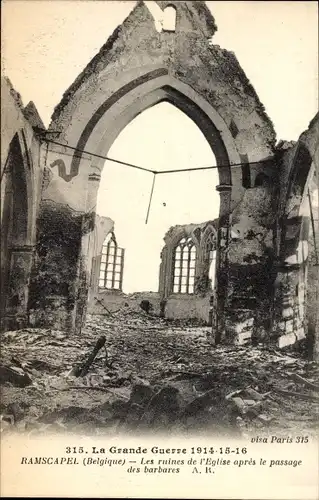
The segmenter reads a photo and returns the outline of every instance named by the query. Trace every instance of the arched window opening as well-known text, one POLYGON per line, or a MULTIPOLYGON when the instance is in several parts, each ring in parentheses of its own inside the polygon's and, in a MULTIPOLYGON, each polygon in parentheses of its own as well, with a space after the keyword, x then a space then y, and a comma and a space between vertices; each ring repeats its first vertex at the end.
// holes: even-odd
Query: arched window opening
POLYGON ((174 257, 174 271, 173 292, 175 293, 194 294, 195 271, 196 259, 197 252, 196 247, 191 237, 185 238, 184 236, 180 241, 175 250, 174 257))
POLYGON ((100 270, 99 281, 99 288, 115 290, 122 290, 123 274, 125 249, 118 247, 114 234, 113 232, 110 236, 109 234, 103 244, 102 250, 100 270))
POLYGON ((163 14, 163 30, 166 31, 175 32, 176 28, 176 8, 173 6, 168 6, 164 9, 163 14))

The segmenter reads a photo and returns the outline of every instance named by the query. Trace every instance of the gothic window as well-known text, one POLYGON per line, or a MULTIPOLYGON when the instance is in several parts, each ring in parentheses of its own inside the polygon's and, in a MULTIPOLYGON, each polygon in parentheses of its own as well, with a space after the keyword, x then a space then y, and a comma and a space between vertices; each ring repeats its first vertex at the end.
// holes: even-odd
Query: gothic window
POLYGON ((117 290, 122 290, 123 273, 124 261, 124 256, 125 250, 117 245, 114 235, 112 235, 107 237, 103 245, 102 250, 100 270, 99 281, 99 287, 101 288, 117 290))
POLYGON ((173 293, 181 293, 190 294, 194 293, 195 272, 196 258, 196 247, 191 237, 186 238, 182 238, 175 250, 174 257, 174 270, 173 293))

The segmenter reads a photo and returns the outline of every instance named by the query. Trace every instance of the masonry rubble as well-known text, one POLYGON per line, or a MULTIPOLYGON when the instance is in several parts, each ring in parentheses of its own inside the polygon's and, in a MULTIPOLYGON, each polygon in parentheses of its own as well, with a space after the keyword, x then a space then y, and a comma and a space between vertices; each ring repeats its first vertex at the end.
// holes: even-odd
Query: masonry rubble
POLYGON ((315 410, 319 404, 319 373, 317 364, 295 356, 293 352, 281 353, 277 350, 260 346, 249 349, 233 346, 213 348, 207 335, 207 327, 199 328, 177 324, 149 315, 142 310, 138 313, 118 313, 102 319, 92 315, 80 336, 68 336, 66 332, 43 329, 13 331, 4 333, 0 373, 2 389, 1 410, 3 432, 25 432, 36 434, 47 432, 76 432, 83 430, 94 433, 121 432, 125 430, 145 431, 155 429, 184 432, 208 427, 240 435, 249 435, 265 427, 270 434, 276 427, 276 433, 293 431, 298 424, 298 431, 315 432, 315 410), (100 335, 105 338, 106 351, 102 348, 84 376, 73 369, 87 359, 100 335))
MULTIPOLYGON (((313 191, 318 183, 318 147, 319 115, 313 118, 296 143, 284 141, 276 145, 276 136, 273 124, 234 54, 214 44, 215 20, 204 2, 166 2, 156 2, 160 10, 172 5, 176 10, 175 29, 159 29, 145 2, 139 2, 65 93, 54 111, 48 131, 44 126, 33 102, 25 106, 8 78, 2 78, 2 94, 5 105, 2 109, 1 194, 1 269, 2 273, 1 304, 2 330, 37 328, 60 330, 73 336, 84 328, 92 277, 97 268, 94 259, 99 255, 90 244, 98 219, 94 211, 104 159, 119 132, 138 114, 156 103, 166 100, 186 113, 201 129, 216 158, 219 176, 220 212, 215 230, 217 259, 215 301, 212 321, 215 343, 254 346, 261 342, 281 348, 310 339, 318 357, 317 276, 314 259, 306 256, 305 250, 312 232, 311 214, 300 213, 310 185, 313 191)), ((171 277, 168 267, 171 261, 164 256, 170 252, 168 242, 163 250, 161 292, 167 316, 173 317, 187 304, 168 294, 171 277)), ((198 315, 207 318, 207 303, 203 312, 200 305, 198 315)), ((108 231, 114 222, 108 220, 105 227, 108 231)))

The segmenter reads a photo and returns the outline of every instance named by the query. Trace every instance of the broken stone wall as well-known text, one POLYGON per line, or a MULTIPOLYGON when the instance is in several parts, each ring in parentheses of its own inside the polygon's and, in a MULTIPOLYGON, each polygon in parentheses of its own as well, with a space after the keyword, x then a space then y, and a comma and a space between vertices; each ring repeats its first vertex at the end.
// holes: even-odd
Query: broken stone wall
POLYGON ((129 313, 130 311, 137 312, 141 312, 141 305, 143 301, 148 301, 150 305, 149 312, 157 316, 161 316, 161 298, 159 294, 155 292, 138 292, 130 294, 126 294, 117 290, 104 290, 100 289, 91 299, 88 306, 88 313, 94 315, 109 315, 109 313, 115 313, 119 311, 129 313))
POLYGON ((313 220, 314 230, 311 222, 309 230, 308 251, 309 251, 308 258, 307 283, 306 300, 305 306, 307 319, 307 332, 310 344, 310 354, 312 354, 314 340, 317 334, 319 337, 318 327, 316 323, 319 304, 319 292, 318 288, 319 272, 319 210, 318 205, 319 201, 318 196, 318 175, 315 171, 314 174, 310 189, 311 196, 313 195, 312 209, 314 222, 313 220))
POLYGON ((164 238, 165 245, 162 251, 161 256, 159 283, 159 292, 165 305, 165 317, 169 319, 198 319, 209 324, 211 321, 211 309, 210 304, 211 298, 214 293, 209 275, 210 267, 210 255, 207 246, 208 242, 212 241, 214 250, 217 249, 218 218, 217 219, 199 224, 178 225, 170 228, 164 238), (174 271, 175 251, 180 241, 184 238, 191 238, 196 248, 194 292, 190 294, 174 292, 174 271))
MULTIPOLYGON (((310 272, 304 248, 309 235, 309 217, 299 214, 312 171, 318 167, 318 116, 295 145, 275 147, 275 132, 261 102, 233 53, 211 43, 217 26, 204 2, 173 2, 177 12, 175 31, 160 30, 146 4, 140 1, 66 92, 55 110, 46 137, 64 144, 40 143, 38 132, 44 128, 33 104, 24 107, 19 96, 6 79, 4 86, 2 167, 5 171, 3 185, 4 248, 5 304, 7 323, 61 328, 72 332, 80 329, 85 318, 88 293, 92 276, 92 241, 96 217, 94 210, 104 159, 117 136, 134 117, 153 105, 166 100, 187 114, 199 127, 209 143, 216 158, 219 175, 220 211, 217 232, 216 312, 217 340, 239 343, 274 341, 282 345, 290 343, 305 334, 305 310, 316 311, 315 305, 305 308, 310 281, 315 281, 315 272, 310 272), (7 162, 10 144, 14 151, 7 162)), ((183 314, 189 297, 178 302, 171 294, 170 281, 160 280, 160 299, 168 302, 167 314, 183 314)), ((163 248, 161 273, 171 281, 169 249, 163 248)), ((201 315, 205 308, 202 304, 206 294, 195 293, 201 298, 191 310, 201 315)), ((158 2, 159 7, 164 8, 168 2, 158 2)))
MULTIPOLYGON (((31 323, 35 326, 53 326, 73 331, 80 328, 85 318, 87 299, 92 276, 92 259, 90 243, 95 225, 95 207, 103 160, 117 136, 136 115, 165 99, 187 114, 199 127, 213 150, 219 169, 220 212, 217 233, 216 314, 217 341, 243 343, 275 340, 290 332, 289 318, 285 320, 284 330, 280 330, 285 309, 302 311, 305 294, 299 286, 296 306, 296 287, 307 273, 304 261, 292 264, 287 273, 291 248, 307 230, 307 223, 297 215, 287 217, 287 196, 301 204, 303 189, 290 197, 285 188, 299 185, 298 176, 292 182, 290 173, 296 163, 294 146, 285 152, 275 148, 276 137, 273 126, 255 92, 233 53, 212 44, 211 38, 217 29, 214 20, 203 2, 171 2, 177 9, 175 30, 159 30, 152 14, 143 2, 139 2, 129 16, 110 38, 66 92, 54 112, 46 139, 58 140, 64 146, 51 144, 41 149, 41 167, 45 174, 37 226, 37 241, 29 302, 31 323)), ((161 279, 159 292, 167 307, 168 314, 184 314, 186 298, 177 306, 177 297, 171 297, 170 249, 163 248, 161 273, 167 281, 161 279)), ((201 316, 208 306, 202 304, 206 294, 195 294, 201 297, 193 311, 201 316)), ((305 148, 314 148, 314 135, 309 133, 305 148)), ((158 2, 162 9, 167 2, 158 2)))
POLYGON ((196 319, 206 324, 211 324, 211 316, 210 295, 204 296, 205 297, 200 296, 183 294, 174 294, 167 298, 165 306, 165 317, 168 319, 180 319, 184 320, 191 319, 196 319))
MULTIPOLYGON (((208 324, 211 322, 211 298, 214 292, 209 279, 210 262, 206 249, 206 245, 210 236, 215 242, 215 249, 217 244, 217 234, 218 220, 196 224, 182 225, 171 227, 164 237, 165 245, 162 252, 162 259, 160 267, 159 286, 160 293, 148 292, 143 292, 128 294, 114 290, 99 290, 97 280, 95 280, 96 287, 91 289, 88 310, 89 314, 107 314, 105 308, 112 312, 122 309, 138 311, 142 301, 149 301, 152 313, 171 319, 197 319, 208 324), (182 238, 190 236, 197 248, 195 270, 195 294, 173 293, 174 259, 174 250, 182 238)), ((99 249, 100 253, 96 260, 100 267, 102 244, 99 249)))
POLYGON ((225 340, 241 344, 246 343, 263 341, 270 335, 273 304, 274 264, 274 246, 276 236, 274 230, 276 215, 276 201, 278 197, 277 180, 278 172, 271 161, 267 167, 263 165, 254 165, 250 167, 251 175, 251 185, 247 187, 240 201, 230 216, 230 234, 226 249, 228 268, 228 292, 226 301, 227 319, 225 340))
POLYGON ((41 144, 38 133, 38 129, 44 129, 43 124, 32 101, 25 107, 20 96, 7 77, 1 77, 1 85, 2 104, 1 111, 1 225, 1 328, 6 329, 13 329, 26 326, 29 321, 28 309, 30 277, 36 242, 36 219, 38 214, 43 178, 43 169, 41 165, 41 144))
MULTIPOLYGON (((272 124, 256 94, 233 53, 210 43, 216 29, 215 23, 204 2, 171 2, 177 9, 176 31, 158 31, 151 13, 143 2, 139 2, 128 17, 115 31, 100 51, 66 92, 55 110, 49 133, 66 147, 51 146, 47 160, 52 176, 43 196, 41 222, 50 212, 58 214, 62 234, 41 235, 42 247, 47 249, 47 256, 38 252, 41 278, 35 288, 34 310, 41 323, 49 317, 59 325, 61 314, 65 316, 63 323, 71 329, 85 316, 85 298, 89 283, 88 258, 87 253, 89 233, 94 227, 94 216, 91 211, 95 205, 103 159, 69 150, 67 145, 105 156, 119 133, 138 113, 163 100, 167 100, 187 114, 199 126, 212 148, 218 165, 224 165, 219 171, 220 181, 219 190, 221 197, 218 242, 226 241, 226 245, 219 248, 217 279, 219 328, 224 331, 229 324, 228 336, 232 336, 232 306, 227 303, 228 287, 236 287, 236 294, 249 302, 254 287, 258 289, 259 277, 268 275, 271 258, 268 242, 270 238, 268 224, 260 229, 256 223, 253 231, 266 241, 256 244, 254 238, 246 240, 246 255, 232 253, 232 262, 227 253, 231 212, 241 203, 254 203, 253 198, 245 193, 252 186, 254 172, 250 164, 257 161, 262 172, 268 170, 262 162, 274 155, 275 135, 272 124), (252 285, 246 290, 244 276, 248 267, 242 268, 237 259, 245 256, 253 261, 248 262, 252 285), (64 260, 61 266, 54 252, 56 235, 60 243, 64 260), (224 168, 231 164, 243 163, 244 168, 224 168), (41 300, 40 288, 45 289, 46 303, 41 300), (82 219, 80 236, 78 218, 82 219), (72 248, 71 255, 64 247, 72 248), (254 252, 258 259, 254 263, 254 252)), ((249 304, 251 317, 258 315, 259 306, 256 302, 249 304)), ((268 212, 271 194, 265 189, 264 211, 268 212)), ((236 222, 242 225, 239 209, 236 222)), ((39 232, 45 229, 40 223, 39 232)), ((167 5, 159 2, 160 7, 167 5)))
MULTIPOLYGON (((277 229, 279 233, 276 264, 277 268, 275 287, 275 319, 273 331, 274 336, 281 347, 292 344, 306 337, 308 333, 308 323, 314 325, 316 321, 315 315, 319 305, 318 303, 317 286, 318 277, 313 265, 313 258, 309 254, 309 246, 312 230, 308 198, 308 189, 313 181, 314 171, 318 172, 319 154, 318 144, 319 126, 319 114, 310 123, 308 130, 303 133, 296 144, 291 144, 281 152, 282 157, 281 192, 280 203, 277 216, 277 229), (307 308, 307 296, 310 301, 310 307, 307 308)), ((312 332, 312 336, 318 335, 318 332, 312 332)), ((318 237, 318 225, 315 229, 318 237)))
POLYGON ((38 238, 36 248, 36 256, 32 282, 30 304, 30 318, 33 326, 41 326, 48 325, 63 329, 71 330, 80 326, 84 318, 83 313, 86 306, 89 280, 87 256, 81 256, 81 237, 91 233, 94 227, 94 214, 85 214, 69 206, 49 200, 42 200, 39 216, 37 222, 38 238))

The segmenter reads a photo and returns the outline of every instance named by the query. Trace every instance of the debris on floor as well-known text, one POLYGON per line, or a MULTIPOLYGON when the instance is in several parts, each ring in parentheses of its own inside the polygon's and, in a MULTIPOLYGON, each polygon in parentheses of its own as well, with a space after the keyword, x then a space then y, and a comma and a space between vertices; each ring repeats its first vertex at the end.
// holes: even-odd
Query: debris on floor
POLYGON ((69 336, 65 332, 36 328, 3 333, 0 373, 1 390, 1 431, 6 432, 13 430, 35 434, 46 432, 79 432, 96 433, 147 432, 155 429, 175 433, 210 431, 239 435, 249 435, 260 431, 282 433, 304 432, 317 435, 319 400, 319 365, 266 347, 226 346, 213 347, 209 340, 209 327, 170 322, 142 311, 137 313, 119 311, 111 316, 90 316, 80 335, 69 336))

